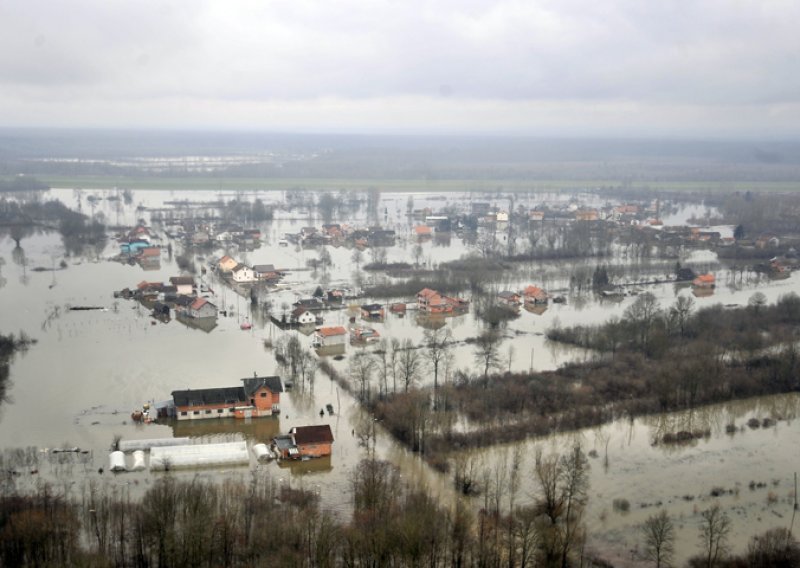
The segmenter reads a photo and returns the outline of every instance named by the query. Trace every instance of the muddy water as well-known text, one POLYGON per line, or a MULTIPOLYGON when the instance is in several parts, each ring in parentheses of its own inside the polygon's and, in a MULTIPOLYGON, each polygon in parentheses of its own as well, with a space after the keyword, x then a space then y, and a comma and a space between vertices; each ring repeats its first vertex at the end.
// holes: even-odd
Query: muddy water
MULTIPOLYGON (((156 323, 138 303, 112 299, 112 292, 146 279, 164 281, 180 272, 165 251, 159 268, 151 271, 107 261, 118 251, 113 241, 95 255, 67 258, 68 268, 54 272, 33 272, 34 266, 50 267, 64 256, 58 234, 40 234, 23 240, 21 252, 10 239, 0 240, 0 315, 0 332, 24 331, 39 341, 28 353, 18 355, 12 366, 11 402, 0 408, 0 447, 78 447, 90 451, 83 458, 39 453, 40 474, 19 476, 17 483, 33 485, 39 477, 48 476, 78 491, 88 479, 134 493, 143 491, 154 479, 148 472, 120 475, 98 474, 98 468, 107 466, 107 448, 115 434, 125 439, 188 436, 211 441, 239 439, 263 442, 293 426, 330 423, 336 439, 333 458, 281 468, 275 465, 173 473, 185 477, 246 479, 255 471, 267 471, 281 483, 297 484, 319 492, 328 508, 345 513, 350 507, 349 486, 353 467, 368 452, 356 434, 372 428, 354 400, 320 373, 306 393, 295 390, 283 397, 281 416, 275 419, 195 424, 133 425, 128 414, 146 400, 165 400, 174 389, 236 385, 240 377, 278 372, 272 353, 264 349, 263 342, 286 334, 251 312, 246 300, 209 275, 214 302, 231 310, 231 317, 221 317, 210 332, 189 328, 178 322, 156 323), (66 312, 66 305, 103 306, 107 311, 66 312), (318 415, 327 403, 338 409, 335 417, 318 415), (249 332, 238 329, 245 317, 255 324, 249 332)), ((668 449, 650 447, 653 425, 643 422, 608 426, 610 465, 607 474, 594 459, 589 522, 598 540, 615 543, 616 549, 633 546, 632 526, 654 509, 637 509, 640 503, 673 500, 676 514, 687 515, 680 537, 694 546, 695 506, 705 503, 698 497, 712 481, 707 472, 721 471, 724 486, 746 485, 752 479, 772 484, 773 474, 756 477, 750 452, 761 462, 769 440, 782 456, 792 456, 793 423, 781 422, 776 429, 743 432, 732 439, 713 430, 712 437, 688 448, 668 449), (633 511, 624 516, 614 512, 609 503, 625 489, 633 511), (694 502, 675 498, 687 484, 693 488, 694 502)), ((524 311, 504 328, 504 365, 513 370, 552 369, 566 362, 593 356, 590 352, 549 344, 543 335, 549 326, 599 322, 621 313, 635 298, 601 302, 590 294, 566 294, 567 304, 551 304, 542 314, 524 311)), ((302 212, 279 212, 277 220, 261 225, 266 242, 253 252, 228 251, 245 263, 270 264, 292 270, 286 280, 293 289, 269 297, 276 309, 312 292, 320 282, 353 288, 352 250, 328 247, 334 264, 326 274, 306 271, 306 261, 319 255, 318 251, 276 245, 283 234, 322 220, 302 212)), ((775 282, 741 281, 710 255, 690 259, 695 266, 715 269, 720 286, 713 295, 696 299, 698 306, 711 303, 744 304, 757 288, 771 300, 797 288, 797 277, 775 282)), ((138 192, 131 206, 102 199, 92 207, 110 223, 132 224, 149 213, 137 206, 158 207, 173 199, 216 200, 214 192, 138 192)), ((377 426, 376 453, 399 465, 408 484, 427 483, 441 498, 454 498, 447 479, 430 472, 421 462, 391 441, 377 426)), ((379 219, 399 232, 398 245, 387 252, 389 261, 412 261, 415 242, 408 238, 412 224, 405 216, 409 194, 384 194, 379 219)), ((502 285, 513 290, 532 283, 555 289, 568 287, 568 275, 579 263, 549 262, 520 267, 502 285)), ((457 343, 449 374, 474 367, 473 351, 464 341, 476 335, 482 324, 471 314, 445 320, 457 343)), ((412 311, 403 318, 392 315, 373 326, 385 337, 421 341, 423 329, 412 311)), ((458 258, 470 248, 454 235, 448 243, 423 242, 423 261, 430 265, 458 258)), ((751 526, 759 527, 778 517, 770 509, 757 522, 757 504, 767 499, 764 489, 721 498, 734 504, 748 497, 751 526)), ((91 215, 88 193, 54 189, 50 194, 91 215)), ((666 305, 690 288, 663 285, 648 287, 666 305)), ((413 194, 414 208, 444 206, 441 198, 413 194)), ((787 463, 772 465, 782 498, 786 493, 787 463)), ((345 324, 348 312, 326 312, 326 325, 345 324)), ((470 200, 497 201, 480 195, 452 195, 451 200, 466 206, 470 200)), ((260 197, 266 202, 283 200, 283 195, 264 193, 260 197)), ((347 222, 366 225, 363 210, 347 222)), ((196 257, 200 265, 223 250, 196 257)), ((563 194, 528 196, 559 201, 563 194)), ((345 373, 349 357, 334 364, 345 373)), ((594 443, 593 432, 585 432, 587 447, 594 443)), ((742 419, 752 410, 735 411, 742 419)), ((552 443, 563 446, 568 441, 558 438, 552 443)), ((672 261, 662 263, 666 274, 672 261)), ((113 192, 91 192, 106 197, 113 192)), ((357 350, 348 346, 348 356, 357 350)))
MULTIPOLYGON (((589 502, 585 517, 591 538, 588 544, 616 565, 640 565, 641 540, 637 528, 649 516, 664 508, 675 520, 677 543, 677 565, 698 552, 700 513, 717 502, 732 520, 731 544, 735 552, 743 552, 749 537, 775 527, 790 527, 794 498, 794 474, 800 466, 796 457, 800 454, 800 396, 792 394, 765 397, 708 406, 697 410, 616 422, 603 427, 578 431, 523 443, 522 471, 526 473, 518 494, 518 502, 530 502, 538 489, 532 475, 536 450, 560 453, 578 442, 588 452, 593 450, 597 454, 590 459, 590 481, 589 502), (708 430, 709 436, 686 444, 666 445, 659 442, 665 432, 708 430), (745 424, 752 418, 777 420, 773 427, 752 429, 745 424), (629 511, 614 506, 614 501, 625 499, 629 504, 629 511), (725 431, 728 424, 736 425, 735 433, 725 431), (721 495, 711 496, 714 489, 721 495)), ((501 447, 472 453, 471 457, 479 464, 493 468, 504 460, 510 464, 510 449, 501 447)))

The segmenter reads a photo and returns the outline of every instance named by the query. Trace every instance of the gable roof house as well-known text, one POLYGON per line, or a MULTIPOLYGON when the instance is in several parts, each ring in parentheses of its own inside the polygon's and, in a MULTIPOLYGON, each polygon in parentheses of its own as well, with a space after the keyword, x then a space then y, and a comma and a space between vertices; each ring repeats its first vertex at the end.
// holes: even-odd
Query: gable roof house
POLYGON ((506 290, 498 293, 497 297, 500 303, 509 306, 515 307, 519 306, 521 302, 521 298, 518 293, 506 290))
POLYGON ((280 279, 280 273, 275 269, 274 265, 270 264, 260 264, 253 266, 253 271, 256 279, 260 280, 264 280, 268 281, 280 279))
POLYGON ((429 314, 450 314, 457 310, 462 310, 468 308, 468 302, 459 298, 443 296, 438 292, 429 288, 425 288, 419 292, 417 296, 418 311, 429 314))
POLYGON ((231 257, 225 254, 218 262, 218 267, 221 272, 230 272, 240 264, 231 257))
POLYGON ((204 298, 200 297, 195 299, 188 307, 187 316, 198 319, 203 318, 217 318, 217 308, 215 305, 204 298))
POLYGON ((541 288, 532 285, 527 287, 523 291, 523 296, 525 305, 538 304, 546 304, 548 301, 548 294, 541 288))
POLYGON ((317 330, 314 337, 313 345, 317 347, 327 347, 346 344, 348 332, 343 326, 338 326, 334 327, 322 327, 317 330))
POLYGON ((318 324, 322 322, 322 318, 314 315, 312 312, 302 307, 298 307, 291 312, 290 323, 302 325, 307 325, 318 324))
POLYGON ((176 287, 176 293, 180 295, 192 295, 195 285, 195 281, 193 277, 189 276, 178 276, 176 277, 170 277, 169 280, 172 285, 176 287))
POLYGON ((280 457, 284 459, 297 459, 329 456, 332 452, 333 435, 329 425, 316 425, 310 426, 293 427, 288 435, 278 436, 273 441, 273 446, 277 451, 280 457))
POLYGON ((360 310, 362 319, 375 321, 378 320, 383 320, 385 316, 385 310, 383 306, 379 304, 366 304, 361 306, 360 305, 360 310))
POLYGON ((243 418, 269 416, 280 411, 280 393, 284 391, 281 380, 278 376, 243 378, 244 386, 200 389, 192 389, 173 391, 172 396, 178 420, 190 420, 234 417, 243 418))
POLYGON ((231 271, 231 277, 235 282, 240 283, 254 282, 256 279, 254 271, 249 267, 245 265, 240 263, 231 271))

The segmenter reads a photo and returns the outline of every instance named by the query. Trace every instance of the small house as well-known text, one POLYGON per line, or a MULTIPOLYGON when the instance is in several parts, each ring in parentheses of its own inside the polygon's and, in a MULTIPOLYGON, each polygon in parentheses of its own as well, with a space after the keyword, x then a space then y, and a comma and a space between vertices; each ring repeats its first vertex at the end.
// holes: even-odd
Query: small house
POLYGON ((268 281, 272 280, 276 280, 280 278, 280 274, 279 273, 272 264, 261 264, 253 266, 253 270, 256 280, 264 280, 268 281))
POLYGON ((318 318, 310 311, 302 307, 298 307, 291 312, 290 323, 301 325, 313 325, 319 323, 318 318))
POLYGON ((188 315, 193 318, 199 319, 204 318, 217 318, 217 308, 215 305, 204 298, 196 298, 189 306, 188 311, 188 315))
POLYGON ((715 288, 715 276, 710 273, 706 273, 708 274, 703 274, 697 277, 693 280, 692 285, 696 288, 715 288))
POLYGON ((314 311, 319 311, 324 309, 324 305, 320 299, 315 297, 305 298, 299 300, 292 305, 296 308, 303 308, 307 310, 314 311))
POLYGON ((189 276, 179 276, 175 277, 170 277, 169 281, 176 289, 176 293, 180 295, 190 295, 193 293, 195 285, 195 281, 193 277, 189 276))
POLYGON ((313 343, 315 347, 328 347, 340 345, 345 345, 347 338, 347 330, 341 326, 337 326, 335 327, 322 327, 316 331, 313 343))
POLYGON ((121 242, 120 247, 121 253, 131 255, 133 256, 136 255, 143 249, 151 246, 149 240, 139 239, 133 239, 126 242, 121 242))
POLYGON ((595 209, 589 209, 587 210, 579 210, 575 212, 575 220, 580 221, 597 221, 599 218, 599 212, 595 209))
POLYGON ((415 235, 419 241, 420 240, 431 238, 433 233, 433 229, 429 226, 425 225, 419 225, 414 228, 415 235))
POLYGON ((288 435, 277 436, 273 440, 273 447, 281 459, 297 459, 322 457, 331 455, 332 451, 333 435, 329 425, 315 425, 313 426, 292 427, 288 435))
POLYGON ((332 451, 333 435, 329 425, 315 425, 309 426, 293 427, 290 432, 301 457, 321 457, 331 455, 332 451))
POLYGON ((449 314, 455 311, 466 310, 468 306, 468 301, 459 298, 443 296, 438 292, 431 289, 425 288, 417 294, 418 311, 428 314, 449 314))
POLYGON ((380 334, 372 328, 366 327, 357 327, 350 330, 350 340, 351 344, 373 343, 380 340, 380 334))
POLYGON ((218 262, 218 267, 221 272, 225 273, 230 272, 240 264, 231 257, 225 254, 218 262))
POLYGON ((519 294, 515 292, 509 291, 501 291, 497 296, 499 301, 501 305, 516 307, 521 304, 521 298, 519 294))
POLYGON ((525 305, 540 304, 546 304, 548 301, 548 294, 541 288, 532 285, 527 287, 523 291, 523 297, 525 305))
POLYGON ((383 306, 379 304, 366 304, 359 307, 362 319, 374 321, 383 320, 385 316, 385 310, 383 306))
POLYGON ((254 282, 256 278, 255 274, 252 268, 240 263, 231 271, 231 277, 234 282, 241 283, 245 283, 254 282))
POLYGON ((529 212, 529 219, 532 221, 543 221, 545 216, 545 212, 542 210, 538 210, 534 209, 529 212))

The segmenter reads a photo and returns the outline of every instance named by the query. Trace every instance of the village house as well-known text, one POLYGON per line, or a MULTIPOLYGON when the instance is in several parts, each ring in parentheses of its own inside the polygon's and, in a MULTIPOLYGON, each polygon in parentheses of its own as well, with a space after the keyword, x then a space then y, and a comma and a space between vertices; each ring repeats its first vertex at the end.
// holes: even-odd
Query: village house
POLYGON ((548 294, 541 288, 532 285, 525 288, 523 291, 524 304, 527 306, 537 304, 546 304, 548 301, 548 294))
POLYGON ((231 257, 225 254, 218 262, 218 268, 221 272, 226 273, 230 272, 240 264, 231 257))
POLYGON ((322 327, 317 330, 314 336, 313 345, 320 348, 338 346, 342 346, 346 344, 347 338, 347 330, 341 326, 334 327, 322 327))
POLYGON ((137 239, 133 239, 126 242, 120 243, 120 250, 122 254, 127 254, 133 256, 137 255, 140 251, 151 246, 149 240, 137 239))
POLYGON ((292 435, 301 459, 304 457, 320 457, 332 455, 332 444, 334 440, 330 425, 315 425, 311 426, 293 427, 290 431, 290 435, 292 435))
POLYGON ((423 240, 431 238, 433 234, 433 230, 430 226, 424 225, 419 225, 414 227, 415 236, 419 240, 423 240))
POLYGON ((257 280, 268 281, 272 281, 280 279, 280 273, 275 269, 274 265, 270 264, 260 264, 253 266, 253 271, 255 276, 257 280))
POLYGON ((706 273, 708 274, 703 274, 697 277, 693 280, 692 285, 696 288, 715 288, 715 276, 710 273, 706 273))
POLYGON ((542 210, 538 210, 534 209, 529 212, 529 219, 532 221, 543 221, 545 216, 545 212, 542 210))
POLYGON ((501 291, 497 296, 500 304, 512 307, 518 307, 521 303, 521 298, 519 294, 515 292, 509 291, 501 291))
POLYGON ((761 234, 755 241, 755 247, 761 249, 772 248, 779 247, 780 241, 776 236, 769 234, 761 234))
POLYGON ((191 295, 194 293, 195 281, 193 277, 189 276, 178 276, 176 277, 170 277, 169 281, 175 288, 176 293, 180 295, 191 295))
POLYGON ((575 212, 575 221, 597 221, 599 218, 599 212, 595 209, 590 209, 588 210, 579 210, 575 212))
POLYGON ((251 268, 243 264, 238 264, 231 272, 231 277, 234 282, 241 283, 247 283, 256 281, 255 273, 251 268))
POLYGON ((201 389, 195 389, 172 391, 172 396, 177 420, 190 420, 234 417, 239 418, 270 416, 280 411, 280 393, 284 390, 280 377, 276 376, 261 377, 256 376, 242 380, 244 386, 201 389))
POLYGON ((197 298, 189 305, 187 313, 188 316, 196 319, 207 318, 216 318, 218 310, 215 305, 204 298, 197 298))
POLYGON ((345 291, 341 289, 334 289, 332 290, 328 290, 326 294, 326 298, 328 303, 333 304, 339 304, 343 303, 345 296, 345 291))
POLYGON ((456 310, 462 310, 468 308, 468 302, 459 298, 448 297, 440 294, 436 291, 431 289, 426 288, 417 293, 417 298, 418 310, 423 313, 430 314, 448 314, 452 313, 456 310))
POLYGON ((350 344, 373 343, 379 341, 381 334, 372 328, 366 327, 357 327, 350 330, 350 344))
POLYGON ((319 311, 325 308, 323 303, 320 299, 315 297, 305 298, 299 300, 293 304, 293 307, 298 308, 303 308, 307 310, 314 311, 319 311))
POLYGON ((128 240, 141 240, 145 241, 150 242, 151 238, 150 230, 146 226, 138 225, 127 233, 128 240))
POLYGON ((206 231, 201 230, 193 232, 190 238, 191 244, 196 245, 204 245, 210 241, 210 234, 206 231))
POLYGON ((289 434, 277 436, 273 439, 272 447, 280 459, 305 459, 329 456, 332 452, 333 435, 329 425, 315 425, 315 426, 292 427, 289 434))
POLYGON ((310 311, 302 307, 298 307, 291 312, 290 319, 290 323, 300 325, 313 325, 322 323, 322 318, 316 316, 310 311))
POLYGON ((361 318, 367 320, 375 321, 379 320, 383 320, 385 316, 385 310, 383 306, 379 304, 365 304, 360 307, 361 318))

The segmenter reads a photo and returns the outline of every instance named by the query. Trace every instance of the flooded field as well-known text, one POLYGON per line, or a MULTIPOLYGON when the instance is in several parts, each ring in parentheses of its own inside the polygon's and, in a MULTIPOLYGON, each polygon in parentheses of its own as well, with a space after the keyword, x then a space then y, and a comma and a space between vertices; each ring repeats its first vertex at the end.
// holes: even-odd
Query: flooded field
MULTIPOLYGON (((185 437, 214 441, 266 442, 298 425, 330 424, 335 438, 333 457, 279 466, 275 463, 176 473, 182 476, 247 478, 254 470, 268 470, 281 481, 319 491, 327 508, 345 513, 350 508, 350 473, 374 442, 362 443, 370 431, 378 432, 373 451, 398 465, 409 484, 425 483, 444 499, 456 499, 448 478, 434 472, 388 437, 347 393, 320 371, 304 391, 297 386, 282 397, 280 416, 244 421, 222 420, 188 423, 134 424, 129 415, 145 401, 165 401, 175 389, 237 386, 241 378, 282 372, 265 343, 293 334, 310 350, 312 338, 297 331, 282 331, 210 270, 202 279, 210 299, 228 312, 211 327, 199 330, 177 321, 159 322, 139 302, 115 299, 112 293, 143 281, 164 281, 181 273, 176 260, 182 245, 165 237, 152 217, 174 200, 207 201, 221 197, 214 192, 136 191, 132 203, 106 199, 115 191, 80 192, 64 189, 45 194, 113 225, 133 225, 142 220, 155 227, 162 246, 174 245, 174 254, 162 253, 159 265, 151 270, 108 260, 118 253, 118 244, 111 238, 103 249, 65 258, 62 236, 53 231, 25 237, 18 249, 11 238, 0 239, 0 333, 24 332, 39 342, 12 362, 8 404, 0 405, 0 448, 36 447, 29 455, 4 456, 22 466, 15 483, 24 487, 48 476, 77 492, 87 480, 96 480, 135 493, 142 491, 156 475, 144 472, 119 475, 97 472, 108 465, 108 450, 114 436, 130 439, 185 437), (42 450, 75 447, 89 453, 54 454, 42 450), (69 311, 70 305, 102 308, 97 310, 69 311), (253 323, 249 331, 240 328, 244 321, 253 323), (330 404, 336 413, 319 412, 330 404)), ((564 449, 577 437, 587 450, 596 449, 599 455, 593 459, 588 519, 593 546, 619 551, 619 562, 637 544, 635 527, 661 503, 676 517, 682 560, 695 551, 698 511, 708 506, 714 487, 726 490, 717 498, 732 513, 737 536, 745 537, 773 526, 789 526, 794 458, 798 453, 797 397, 788 395, 715 406, 694 411, 612 424, 604 428, 525 443, 525 471, 530 471, 535 446, 564 449), (686 422, 711 434, 687 446, 652 445, 659 433, 678 429, 686 422), (778 419, 775 427, 751 429, 744 425, 751 417, 778 419), (614 510, 613 499, 628 499, 629 512, 614 510), (724 430, 731 422, 738 427, 732 435, 724 430), (602 464, 608 447, 608 467, 602 464)), ((571 278, 587 261, 522 262, 496 283, 498 290, 540 285, 564 295, 567 302, 521 313, 503 328, 503 367, 513 371, 554 369, 568 362, 594 358, 593 352, 549 343, 544 334, 550 326, 598 323, 621 314, 636 296, 604 299, 571 286, 571 278)), ((320 250, 278 244, 284 235, 323 222, 314 211, 301 208, 276 211, 275 220, 258 224, 263 236, 261 246, 245 251, 223 248, 191 254, 198 268, 227 252, 246 264, 272 264, 288 272, 281 290, 268 294, 274 314, 320 286, 355 288, 359 277, 364 288, 390 282, 384 274, 366 273, 357 278, 351 248, 328 247, 332 263, 325 273, 308 269, 307 260, 319 257, 320 250)), ((494 198, 467 193, 442 196, 382 193, 377 210, 379 223, 397 231, 397 245, 387 249, 387 262, 416 262, 430 267, 462 257, 475 247, 456 235, 422 242, 418 251, 407 209, 464 205, 473 200, 494 198)), ((781 281, 743 275, 705 251, 684 257, 682 262, 716 273, 718 285, 713 294, 696 298, 697 307, 716 303, 742 305, 758 290, 770 301, 799 288, 797 273, 781 281)), ((467 343, 484 325, 473 311, 440 321, 452 331, 454 362, 445 372, 448 377, 475 367, 474 347, 467 343)), ((382 337, 422 343, 425 323, 411 310, 402 317, 392 314, 372 325, 382 337)), ((656 279, 673 270, 675 259, 639 261, 620 257, 612 261, 627 268, 631 282, 656 279)), ((693 294, 690 287, 668 283, 642 286, 666 306, 679 296, 693 294)), ((705 206, 676 207, 664 222, 680 222, 709 213, 705 206)), ((517 203, 563 202, 576 196, 556 193, 517 195, 517 203)), ((352 311, 323 311, 325 325, 347 325, 352 311)), ((363 348, 347 346, 344 360, 330 362, 345 375, 352 355, 363 348)), ((475 454, 485 464, 499 461, 503 448, 475 454)), ((287 199, 281 192, 258 194, 269 205, 287 199)), ((369 215, 361 208, 348 223, 368 225, 369 215)), ((599 203, 597 194, 579 196, 588 203, 599 203)), ((530 482, 519 494, 532 495, 530 482)), ((418 381, 429 385, 430 372, 418 381)))

